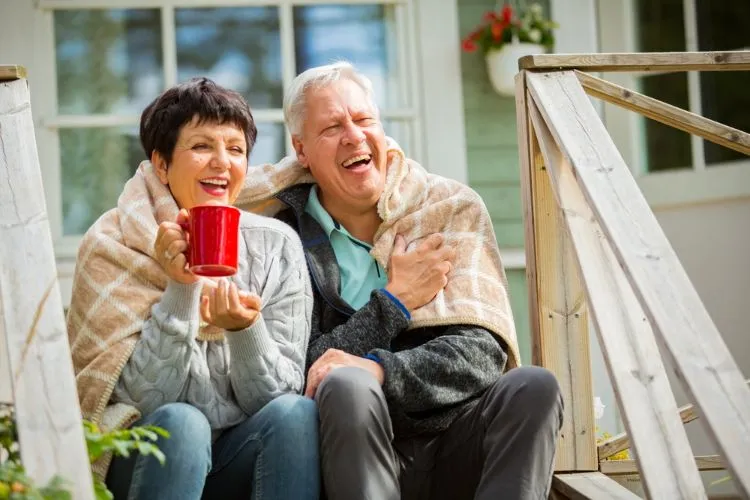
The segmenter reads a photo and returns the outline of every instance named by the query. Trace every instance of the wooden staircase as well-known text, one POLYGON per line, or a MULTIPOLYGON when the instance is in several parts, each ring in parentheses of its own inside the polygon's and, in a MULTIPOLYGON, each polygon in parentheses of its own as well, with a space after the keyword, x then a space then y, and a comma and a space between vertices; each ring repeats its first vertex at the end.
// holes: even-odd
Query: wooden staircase
POLYGON ((750 155, 750 134, 694 114, 593 76, 591 72, 630 71, 715 71, 750 70, 750 51, 733 52, 543 55, 523 57, 519 62, 516 97, 526 235, 527 269, 534 363, 547 367, 557 375, 564 393, 565 415, 553 484, 555 498, 639 498, 606 475, 624 471, 638 472, 649 499, 703 499, 707 497, 698 469, 727 468, 742 498, 750 498, 750 391, 736 364, 588 96, 596 97, 670 126, 743 153, 750 155), (596 332, 627 433, 596 445, 588 331, 589 316, 596 332), (694 457, 682 423, 699 417, 721 455, 708 457, 694 457), (658 346, 668 353, 677 375, 695 404, 678 410, 658 346), (636 458, 623 464, 603 460, 628 447, 636 458))

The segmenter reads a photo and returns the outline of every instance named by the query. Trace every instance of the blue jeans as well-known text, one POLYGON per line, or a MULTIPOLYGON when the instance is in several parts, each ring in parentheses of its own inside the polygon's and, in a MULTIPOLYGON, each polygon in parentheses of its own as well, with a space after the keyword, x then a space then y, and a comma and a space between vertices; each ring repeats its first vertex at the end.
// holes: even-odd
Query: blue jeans
POLYGON ((299 395, 286 394, 275 398, 254 415, 235 427, 228 429, 212 444, 210 426, 205 416, 193 406, 181 402, 164 405, 134 425, 157 425, 169 431, 171 438, 159 440, 158 445, 167 457, 164 467, 154 457, 135 454, 128 458, 114 457, 105 482, 116 499, 194 500, 201 499, 318 499, 320 490, 318 427, 318 412, 314 401, 299 395))

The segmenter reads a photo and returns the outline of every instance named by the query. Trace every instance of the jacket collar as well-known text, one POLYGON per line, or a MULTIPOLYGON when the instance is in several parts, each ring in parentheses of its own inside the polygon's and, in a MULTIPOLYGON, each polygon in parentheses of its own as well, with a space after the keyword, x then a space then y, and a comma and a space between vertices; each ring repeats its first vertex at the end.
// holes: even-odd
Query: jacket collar
POLYGON ((313 184, 300 184, 289 187, 275 196, 290 208, 294 214, 297 230, 306 253, 309 270, 315 286, 325 300, 331 307, 348 316, 356 312, 340 295, 340 273, 337 261, 329 239, 324 230, 316 220, 304 210, 313 184))

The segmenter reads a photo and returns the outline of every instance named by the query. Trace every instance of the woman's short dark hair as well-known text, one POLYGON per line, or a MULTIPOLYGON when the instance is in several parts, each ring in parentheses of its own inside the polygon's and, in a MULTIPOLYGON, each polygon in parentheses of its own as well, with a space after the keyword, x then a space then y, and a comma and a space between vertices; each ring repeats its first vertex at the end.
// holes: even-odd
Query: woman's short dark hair
POLYGON ((247 145, 247 155, 249 156, 257 137, 257 129, 249 105, 239 93, 221 86, 208 78, 199 77, 177 85, 165 91, 146 107, 141 115, 140 128, 140 141, 147 158, 151 159, 152 152, 156 151, 162 155, 168 164, 171 162, 178 135, 183 126, 197 117, 198 123, 214 122, 219 124, 232 123, 244 132, 247 145))

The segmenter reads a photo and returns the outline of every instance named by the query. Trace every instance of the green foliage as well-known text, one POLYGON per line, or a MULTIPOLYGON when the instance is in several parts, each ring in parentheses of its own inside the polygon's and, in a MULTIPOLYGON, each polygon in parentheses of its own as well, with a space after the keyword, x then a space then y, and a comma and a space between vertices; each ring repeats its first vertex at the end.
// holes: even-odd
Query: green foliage
POLYGON ((88 449, 89 458, 92 463, 108 452, 112 452, 115 456, 129 457, 131 452, 135 451, 143 455, 152 455, 163 465, 166 458, 155 443, 159 436, 169 439, 169 433, 164 429, 154 426, 144 426, 126 429, 102 432, 96 424, 84 420, 84 428, 88 449))
MULTIPOLYGON (((64 480, 58 477, 53 478, 47 485, 38 488, 28 476, 21 462, 16 427, 12 410, 6 408, 0 415, 0 500, 72 500, 72 496, 64 480)), ((84 429, 90 463, 94 462, 110 451, 114 456, 129 457, 132 452, 153 456, 163 465, 166 458, 156 444, 159 437, 169 438, 169 433, 164 429, 154 426, 145 426, 104 432, 92 422, 83 421, 84 429)), ((113 500, 113 495, 101 480, 94 478, 94 491, 97 500, 113 500)))

